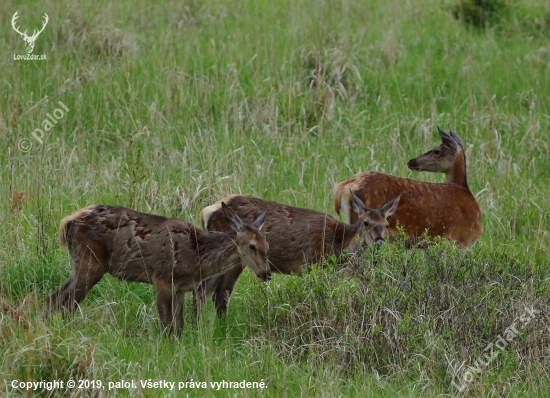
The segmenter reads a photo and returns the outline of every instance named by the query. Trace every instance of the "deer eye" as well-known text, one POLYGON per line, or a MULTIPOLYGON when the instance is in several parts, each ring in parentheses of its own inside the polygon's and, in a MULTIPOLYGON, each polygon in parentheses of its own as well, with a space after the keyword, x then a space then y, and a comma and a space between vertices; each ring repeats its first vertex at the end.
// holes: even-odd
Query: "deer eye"
POLYGON ((256 250, 256 246, 253 244, 249 244, 249 248, 254 251, 256 250))
POLYGON ((439 155, 440 153, 440 151, 439 150, 435 150, 432 152, 436 155, 439 155))
POLYGON ((365 227, 369 226, 369 222, 368 221, 364 221, 364 225, 365 227))

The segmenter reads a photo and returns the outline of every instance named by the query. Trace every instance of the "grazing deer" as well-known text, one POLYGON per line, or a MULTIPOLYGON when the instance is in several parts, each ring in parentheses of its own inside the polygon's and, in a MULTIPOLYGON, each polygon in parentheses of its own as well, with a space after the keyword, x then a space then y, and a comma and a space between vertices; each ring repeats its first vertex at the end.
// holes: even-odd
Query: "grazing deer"
POLYGON ((336 185, 334 192, 336 213, 343 212, 348 222, 356 222, 357 216, 350 210, 352 201, 349 191, 355 193, 368 207, 377 207, 398 193, 402 194, 400 205, 394 215, 388 218, 389 223, 388 232, 390 237, 398 234, 397 225, 403 228, 408 237, 410 243, 415 243, 426 230, 431 237, 439 236, 455 241, 462 247, 470 247, 476 242, 483 230, 480 208, 468 186, 466 168, 466 157, 463 144, 459 136, 451 129, 449 135, 438 127, 438 131, 442 139, 442 144, 430 151, 408 162, 408 167, 415 171, 444 172, 447 177, 447 183, 429 183, 373 172, 359 173, 347 180, 336 185))
MULTIPOLYGON (((359 235, 364 243, 383 243, 387 225, 386 219, 395 212, 399 203, 399 196, 387 203, 378 210, 367 208, 356 195, 351 194, 352 200, 351 206, 356 215, 356 221, 350 225, 339 221, 333 216, 312 210, 293 207, 245 195, 230 195, 201 211, 201 224, 206 231, 227 231, 229 227, 220 208, 224 202, 239 216, 245 221, 252 220, 263 211, 268 210, 270 216, 264 227, 265 235, 270 248, 269 264, 272 272, 284 274, 301 274, 308 263, 317 263, 323 258, 334 254, 339 257, 344 249, 353 249, 355 237, 359 235)), ((221 317, 226 315, 230 297, 239 276, 244 269, 243 265, 238 265, 223 274, 202 282, 197 290, 195 297, 195 311, 212 293, 217 312, 221 317)))
POLYGON ((88 206, 63 219, 60 224, 60 238, 62 245, 67 246, 74 264, 72 274, 63 286, 46 299, 50 312, 57 310, 73 312, 94 285, 107 273, 122 280, 154 284, 157 293, 156 302, 163 331, 181 334, 183 327, 182 310, 185 292, 194 291, 202 280, 216 276, 242 262, 253 270, 262 281, 270 280, 271 276, 267 258, 268 245, 265 237, 260 231, 264 223, 266 212, 259 214, 252 225, 246 224, 222 202, 220 217, 228 227, 225 233, 208 233, 185 221, 147 214, 120 207, 98 205, 88 206))

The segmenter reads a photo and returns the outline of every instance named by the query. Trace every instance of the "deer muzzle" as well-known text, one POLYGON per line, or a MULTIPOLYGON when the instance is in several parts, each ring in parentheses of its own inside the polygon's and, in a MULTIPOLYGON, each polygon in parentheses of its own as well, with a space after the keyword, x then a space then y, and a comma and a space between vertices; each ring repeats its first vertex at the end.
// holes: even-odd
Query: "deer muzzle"
POLYGON ((271 272, 270 270, 266 270, 268 271, 264 271, 257 274, 257 277, 261 280, 265 282, 270 281, 272 277, 271 272))
POLYGON ((412 159, 408 161, 407 165, 410 170, 416 171, 420 171, 420 167, 417 162, 416 159, 412 159))

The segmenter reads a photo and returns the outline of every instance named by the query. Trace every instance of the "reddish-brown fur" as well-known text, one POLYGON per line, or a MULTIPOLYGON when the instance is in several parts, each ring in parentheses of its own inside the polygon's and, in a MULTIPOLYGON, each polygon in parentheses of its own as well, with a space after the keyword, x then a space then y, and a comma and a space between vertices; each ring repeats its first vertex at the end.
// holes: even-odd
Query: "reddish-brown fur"
POLYGON ((269 280, 271 276, 267 258, 268 245, 265 237, 260 231, 266 214, 259 214, 253 225, 245 223, 222 203, 222 216, 229 227, 225 233, 208 233, 188 222, 139 212, 121 207, 105 206, 88 206, 63 219, 60 225, 60 239, 62 244, 68 247, 74 267, 70 277, 64 285, 46 299, 50 312, 58 310, 73 312, 94 285, 107 273, 123 280, 153 284, 157 291, 157 305, 162 326, 166 330, 180 334, 183 328, 182 306, 185 292, 194 290, 202 280, 218 275, 243 262, 253 270, 261 280, 269 280))
POLYGON ((452 129, 449 135, 437 127, 443 141, 441 145, 408 162, 409 168, 416 171, 442 172, 447 175, 447 183, 429 183, 372 172, 359 173, 347 180, 336 185, 334 192, 335 198, 335 208, 338 213, 343 212, 346 219, 353 224, 357 217, 349 210, 351 201, 350 190, 354 193, 369 207, 379 206, 397 194, 402 194, 400 205, 395 214, 389 218, 388 235, 393 236, 398 234, 397 225, 400 225, 408 236, 412 244, 427 230, 430 237, 439 236, 453 240, 463 247, 470 247, 476 242, 483 230, 481 211, 468 186, 466 168, 466 159, 462 142, 459 136, 452 129))
MULTIPOLYGON (((245 195, 231 195, 202 210, 201 221, 203 228, 209 231, 227 231, 227 224, 221 214, 220 203, 225 203, 240 217, 245 221, 253 219, 263 211, 267 210, 270 218, 265 222, 264 229, 270 249, 269 261, 272 272, 287 274, 301 274, 307 264, 319 262, 322 258, 334 254, 339 257, 344 249, 352 248, 356 236, 361 234, 363 241, 379 243, 383 241, 387 224, 386 218, 394 212, 399 202, 399 198, 394 199, 378 210, 368 209, 357 199, 352 205, 357 221, 351 225, 340 222, 333 216, 312 210, 293 207, 245 195)), ((216 309, 220 315, 225 315, 231 293, 243 268, 241 264, 223 274, 203 282, 198 290, 196 304, 200 306, 213 293, 216 309)))

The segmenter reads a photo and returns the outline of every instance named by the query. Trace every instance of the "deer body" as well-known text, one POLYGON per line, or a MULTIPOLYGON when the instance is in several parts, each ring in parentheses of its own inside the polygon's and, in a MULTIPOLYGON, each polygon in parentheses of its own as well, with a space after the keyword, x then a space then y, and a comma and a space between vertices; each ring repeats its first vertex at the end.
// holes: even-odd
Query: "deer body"
POLYGON ((260 231, 265 215, 261 214, 253 225, 245 224, 223 205, 223 216, 230 227, 226 233, 218 234, 206 233, 189 222, 139 212, 125 208, 99 205, 86 207, 63 219, 60 225, 60 242, 68 247, 74 266, 71 276, 63 286, 47 298, 50 311, 63 310, 72 312, 106 272, 122 280, 153 284, 157 291, 157 305, 162 326, 168 331, 181 333, 183 326, 182 307, 185 292, 194 290, 202 280, 222 273, 243 261, 263 280, 270 280, 270 272, 267 260, 267 243, 264 236, 260 231))
MULTIPOLYGON (((231 195, 200 211, 202 227, 208 231, 227 231, 227 225, 221 214, 221 203, 225 203, 243 220, 250 220, 267 209, 270 215, 264 226, 265 235, 270 248, 269 264, 272 272, 284 274, 301 274, 307 264, 320 262, 322 258, 332 255, 339 256, 346 249, 353 249, 355 239, 360 233, 364 241, 381 243, 384 239, 387 217, 394 212, 399 202, 398 197, 379 210, 367 209, 357 197, 351 205, 357 220, 354 224, 346 224, 327 214, 307 209, 294 207, 245 195, 231 195)), ((220 315, 226 314, 230 296, 238 278, 244 268, 241 264, 223 274, 205 281, 199 287, 196 297, 198 306, 213 294, 216 308, 220 315)))
POLYGON ((462 141, 453 130, 450 135, 438 128, 443 144, 408 162, 409 169, 417 171, 442 172, 446 174, 448 183, 429 183, 372 172, 359 173, 347 180, 337 184, 334 191, 335 201, 335 209, 339 215, 341 211, 348 221, 353 223, 356 217, 350 210, 350 190, 355 194, 369 207, 376 207, 398 193, 402 194, 400 205, 394 215, 388 218, 389 223, 388 234, 393 237, 398 234, 397 225, 401 226, 412 244, 427 230, 430 237, 439 236, 456 241, 461 247, 470 247, 476 242, 483 230, 481 211, 467 184, 466 161, 462 141))

